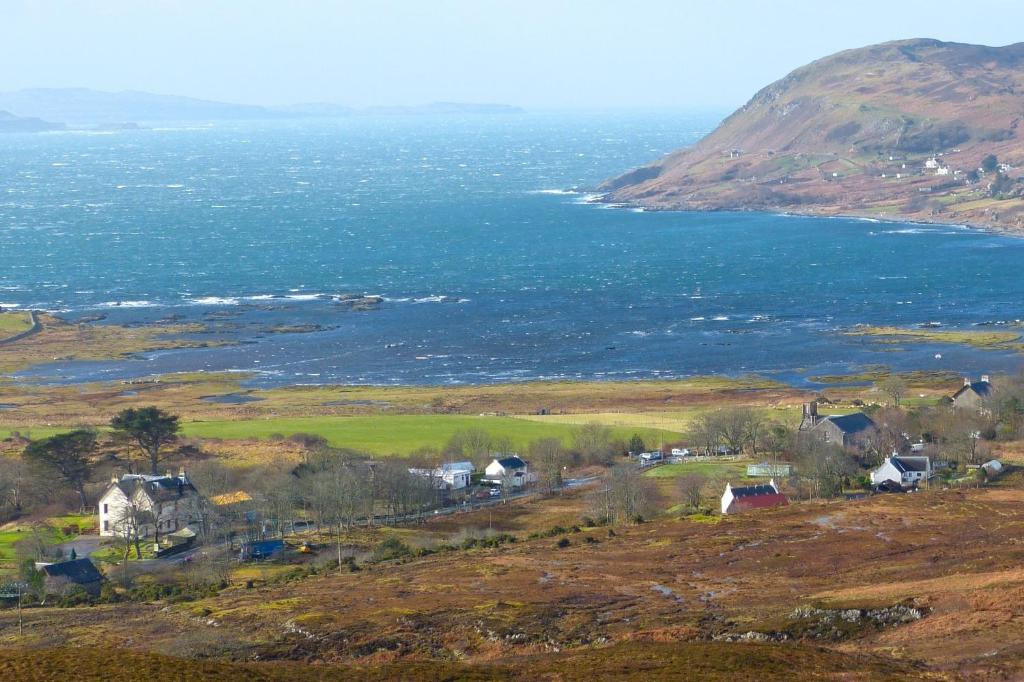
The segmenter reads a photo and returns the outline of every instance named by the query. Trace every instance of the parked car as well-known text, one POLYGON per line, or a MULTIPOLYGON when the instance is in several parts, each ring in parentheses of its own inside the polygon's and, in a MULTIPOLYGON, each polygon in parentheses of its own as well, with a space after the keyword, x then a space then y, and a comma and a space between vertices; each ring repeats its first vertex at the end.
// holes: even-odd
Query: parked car
POLYGON ((672 448, 671 453, 672 457, 683 457, 690 456, 690 450, 687 448, 672 448))

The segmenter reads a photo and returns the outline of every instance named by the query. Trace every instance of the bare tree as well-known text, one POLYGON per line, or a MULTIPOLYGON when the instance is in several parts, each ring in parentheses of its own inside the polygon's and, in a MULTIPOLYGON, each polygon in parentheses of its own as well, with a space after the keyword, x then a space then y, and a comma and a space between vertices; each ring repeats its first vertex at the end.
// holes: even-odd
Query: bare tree
POLYGON ((579 456, 582 461, 591 464, 607 465, 612 463, 615 453, 612 437, 612 432, 610 428, 596 422, 592 422, 581 426, 574 429, 572 437, 573 449, 579 456))
POLYGON ((899 408, 903 399, 907 392, 908 386, 905 380, 899 376, 891 373, 890 375, 876 384, 876 388, 888 397, 890 407, 899 408))
POLYGON ((794 455, 799 471, 809 482, 811 486, 810 494, 815 497, 831 498, 839 495, 847 478, 855 472, 855 465, 849 455, 840 448, 813 436, 801 435, 794 442, 794 455))
POLYGON ((677 481, 677 489, 684 504, 691 509, 700 509, 703 498, 703 494, 708 481, 707 477, 699 473, 692 473, 680 477, 677 481))
POLYGON ((629 464, 621 464, 610 468, 603 485, 593 494, 592 503, 595 512, 610 523, 618 524, 635 521, 650 514, 655 507, 657 491, 653 481, 642 476, 641 472, 634 466, 629 464))
POLYGON ((531 465, 538 477, 538 484, 545 490, 549 492, 560 489, 563 483, 562 472, 567 460, 566 452, 557 438, 543 438, 531 441, 528 450, 531 465))

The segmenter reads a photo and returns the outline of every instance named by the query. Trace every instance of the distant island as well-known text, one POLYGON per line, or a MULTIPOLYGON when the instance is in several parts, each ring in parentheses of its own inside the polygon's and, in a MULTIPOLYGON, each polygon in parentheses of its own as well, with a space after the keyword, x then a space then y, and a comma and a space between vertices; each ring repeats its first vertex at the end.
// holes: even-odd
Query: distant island
POLYGON ((355 108, 328 102, 318 102, 274 107, 228 103, 174 95, 163 95, 137 91, 107 92, 83 88, 37 88, 0 93, 0 110, 21 123, 9 122, 0 113, 0 131, 20 127, 19 132, 60 129, 66 127, 99 127, 106 130, 138 126, 132 122, 214 122, 228 120, 250 120, 339 117, 359 115, 480 114, 499 114, 522 113, 518 107, 500 104, 458 103, 443 102, 414 106, 382 106, 355 108), (46 123, 57 120, 63 123, 46 123))
POLYGON ((847 215, 981 226, 1024 234, 1024 145, 1018 128, 1024 115, 1024 43, 995 48, 915 38, 841 52, 800 68, 763 89, 699 143, 603 183, 604 200, 663 210, 765 210, 822 215, 847 215))
POLYGON ((16 116, 7 111, 0 110, 0 133, 9 133, 42 132, 65 129, 63 123, 55 123, 32 117, 24 117, 16 116))

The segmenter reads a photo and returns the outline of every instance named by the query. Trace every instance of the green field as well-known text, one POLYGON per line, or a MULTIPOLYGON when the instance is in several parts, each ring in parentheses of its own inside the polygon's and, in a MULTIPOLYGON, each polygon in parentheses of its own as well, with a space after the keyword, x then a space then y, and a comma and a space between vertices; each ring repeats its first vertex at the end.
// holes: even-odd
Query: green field
MULTIPOLYGON (((267 439, 276 434, 286 436, 298 433, 308 433, 323 436, 331 445, 382 455, 406 455, 422 447, 442 448, 456 432, 471 429, 483 429, 494 439, 509 439, 515 448, 522 450, 535 438, 557 437, 566 445, 570 444, 575 425, 543 423, 508 417, 481 417, 454 415, 396 415, 386 416, 275 418, 260 420, 190 422, 182 425, 185 436, 231 440, 252 439, 267 439)), ((675 437, 673 433, 649 428, 612 428, 614 436, 628 440, 633 433, 638 433, 647 441, 669 440, 675 437)))
POLYGON ((697 462, 685 462, 677 464, 666 464, 647 471, 644 475, 654 478, 676 478, 695 473, 710 477, 723 474, 735 479, 741 479, 746 478, 746 462, 726 461, 722 462, 708 461, 701 461, 697 462))
MULTIPOLYGON (((48 519, 45 524, 41 524, 36 527, 42 539, 48 544, 67 542, 77 536, 77 532, 66 535, 61 530, 66 527, 75 526, 84 531, 95 527, 98 519, 93 515, 70 514, 48 519)), ((16 568, 17 558, 15 544, 32 536, 31 528, 12 524, 0 533, 0 572, 9 571, 16 568)))
POLYGON ((28 313, 22 312, 5 312, 0 314, 0 338, 14 335, 28 330, 31 326, 31 322, 28 313))

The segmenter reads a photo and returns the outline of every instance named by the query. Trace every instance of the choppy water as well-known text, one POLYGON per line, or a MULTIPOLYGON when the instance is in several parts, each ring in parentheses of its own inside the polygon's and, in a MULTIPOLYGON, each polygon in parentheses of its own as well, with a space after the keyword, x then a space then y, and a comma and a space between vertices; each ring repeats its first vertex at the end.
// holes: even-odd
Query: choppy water
POLYGON ((715 117, 683 114, 531 115, 500 117, 424 117, 186 127, 98 134, 72 133, 0 136, 0 304, 56 310, 69 317, 103 312, 111 322, 146 322, 172 315, 211 322, 214 337, 243 341, 237 346, 157 353, 125 362, 56 364, 29 374, 59 381, 110 379, 196 369, 257 371, 259 383, 454 383, 556 378, 611 379, 756 372, 796 382, 809 375, 853 371, 867 365, 977 372, 1017 367, 1012 355, 957 347, 907 346, 900 352, 838 333, 858 323, 910 325, 934 321, 953 328, 1022 318, 1024 241, 958 228, 732 213, 645 213, 586 204, 586 195, 563 190, 593 186, 607 176, 693 141, 716 124, 715 117), (344 292, 380 294, 388 299, 378 311, 351 313, 317 296, 344 292), (268 334, 276 324, 320 324, 323 330, 304 334, 268 334))

